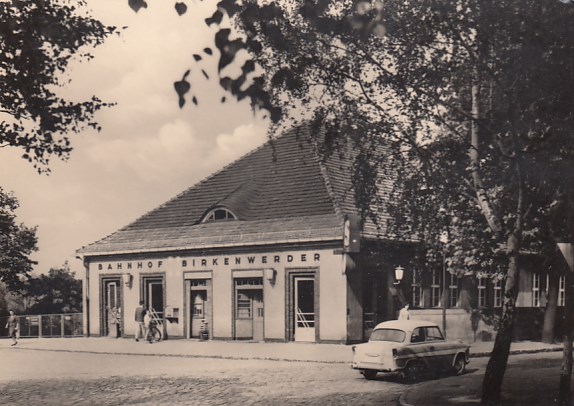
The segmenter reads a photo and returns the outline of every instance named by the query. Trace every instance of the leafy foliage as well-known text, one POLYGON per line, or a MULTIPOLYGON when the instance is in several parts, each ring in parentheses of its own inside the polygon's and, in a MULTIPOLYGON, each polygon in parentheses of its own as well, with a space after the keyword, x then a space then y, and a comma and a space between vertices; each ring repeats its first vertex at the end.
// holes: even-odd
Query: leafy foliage
POLYGON ((136 12, 137 12, 142 8, 147 8, 147 4, 145 0, 128 0, 128 3, 131 8, 136 12))
MULTIPOLYGON (((220 27, 214 38, 219 54, 219 72, 234 62, 243 66, 238 77, 220 76, 220 85, 238 99, 249 98, 254 107, 268 110, 274 122, 282 124, 305 120, 321 123, 332 136, 327 153, 350 141, 359 152, 355 158, 358 205, 375 220, 381 211, 392 213, 388 229, 395 237, 425 241, 429 261, 445 249, 439 240, 443 231, 450 233, 447 245, 449 270, 461 273, 486 272, 495 276, 505 272, 509 260, 503 256, 509 236, 516 234, 526 249, 539 251, 552 233, 548 216, 564 191, 564 175, 572 176, 572 98, 567 84, 573 82, 572 6, 558 2, 525 1, 519 8, 511 1, 396 2, 368 1, 335 2, 326 0, 258 2, 223 0, 206 24, 220 27), (381 177, 380 164, 390 160, 397 169, 394 195, 398 199, 387 203, 379 199, 380 192, 376 178, 381 177), (242 36, 237 36, 224 24, 227 18, 242 36), (241 49, 250 52, 247 59, 237 57, 241 49), (470 137, 475 127, 475 141, 470 137)), ((199 65, 203 58, 198 54, 195 59, 199 65)), ((554 219, 553 230, 561 229, 554 219)))
POLYGON ((28 282, 24 294, 30 304, 27 310, 28 314, 52 314, 82 312, 82 281, 75 278, 75 273, 70 271, 67 263, 61 268, 52 268, 47 275, 43 274, 38 277, 31 278, 28 282))
POLYGON ((72 58, 90 59, 92 55, 82 50, 85 46, 92 47, 101 44, 107 36, 116 31, 114 27, 107 27, 88 16, 81 14, 81 9, 85 4, 84 0, 70 1, 47 0, 43 1, 11 0, 0 2, 0 86, 3 90, 0 94, 0 145, 24 149, 23 158, 31 162, 40 172, 49 170, 48 165, 50 157, 67 158, 72 148, 69 136, 87 127, 99 130, 99 126, 93 119, 94 112, 108 104, 93 96, 89 101, 78 102, 62 99, 55 90, 64 83, 63 74, 72 58))
POLYGON ((36 229, 25 227, 24 225, 16 223, 16 216, 14 212, 19 206, 17 199, 11 194, 6 193, 0 187, 0 282, 5 283, 9 290, 17 290, 22 288, 25 280, 29 275, 32 270, 33 262, 29 257, 37 248, 36 229))
POLYGON ((189 69, 183 76, 181 80, 174 83, 174 87, 176 92, 177 92, 179 99, 179 106, 180 108, 184 106, 185 102, 185 94, 190 90, 191 86, 189 82, 187 80, 187 76, 189 75, 190 71, 189 69))
POLYGON ((426 249, 426 262, 429 266, 445 248, 450 272, 462 274, 483 272, 494 277, 506 276, 504 308, 491 361, 485 375, 483 401, 489 403, 500 401, 500 386, 507 361, 518 282, 518 260, 524 250, 539 252, 553 244, 553 239, 570 228, 559 209, 572 188, 574 156, 573 97, 570 90, 574 85, 574 9, 568 1, 495 1, 476 0, 387 2, 358 0, 250 1, 222 0, 206 23, 219 28, 214 37, 219 54, 219 84, 239 100, 247 97, 255 108, 267 110, 277 125, 307 120, 326 128, 326 154, 351 143, 355 149, 355 191, 358 206, 375 221, 382 212, 391 214, 384 230, 394 238, 420 241, 426 249), (381 172, 382 164, 392 162, 395 200, 380 200, 380 187, 388 173, 381 172), (234 63, 243 68, 237 77, 223 76, 224 68, 234 63), (440 242, 444 232, 449 233, 446 245, 440 242), (224 25, 230 21, 236 32, 224 25), (245 49, 250 57, 239 57, 245 49))
POLYGON ((187 6, 185 3, 181 2, 177 2, 175 5, 176 13, 177 11, 178 15, 182 15, 186 13, 187 11, 187 6))

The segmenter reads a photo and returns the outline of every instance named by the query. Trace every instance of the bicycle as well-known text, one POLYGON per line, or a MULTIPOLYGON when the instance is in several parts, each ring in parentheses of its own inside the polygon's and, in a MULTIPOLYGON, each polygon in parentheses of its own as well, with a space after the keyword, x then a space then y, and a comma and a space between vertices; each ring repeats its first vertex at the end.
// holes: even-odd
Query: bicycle
POLYGON ((158 342, 163 339, 163 332, 162 334, 163 327, 161 318, 158 315, 154 308, 149 310, 149 314, 150 318, 146 340, 151 343, 158 342))
POLYGON ((153 343, 158 342, 162 340, 162 334, 161 332, 154 321, 151 321, 148 330, 146 337, 146 340, 151 343, 153 343))

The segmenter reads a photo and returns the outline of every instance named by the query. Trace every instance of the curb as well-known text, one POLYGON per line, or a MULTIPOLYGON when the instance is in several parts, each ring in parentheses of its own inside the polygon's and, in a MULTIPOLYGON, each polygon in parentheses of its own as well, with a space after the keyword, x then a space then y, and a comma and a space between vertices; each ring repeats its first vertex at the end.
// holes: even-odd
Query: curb
MULTIPOLYGON (((529 354, 547 352, 558 352, 564 350, 560 347, 554 347, 550 348, 529 349, 519 350, 513 350, 509 351, 509 355, 514 355, 529 354)), ((476 358, 489 357, 491 354, 491 352, 480 352, 474 353, 470 352, 470 358, 476 358)))
MULTIPOLYGON (((174 353, 144 353, 124 351, 106 351, 71 349, 44 348, 24 347, 15 347, 16 350, 25 350, 46 351, 74 353, 72 352, 91 354, 120 355, 136 355, 145 356, 168 357, 193 358, 227 359, 230 360, 261 360, 265 361, 296 362, 321 363, 328 364, 346 364, 350 361, 332 360, 302 359, 258 356, 224 355, 194 354, 174 353)), ((519 350, 511 350, 508 355, 513 355, 530 354, 548 352, 558 352, 564 350, 560 347, 553 347, 551 348, 525 349, 519 350)), ((482 358, 491 356, 491 351, 481 351, 483 352, 470 353, 470 358, 482 358)))
POLYGON ((214 355, 190 354, 184 354, 148 353, 127 352, 115 351, 103 351, 85 350, 63 349, 36 348, 30 347, 14 347, 13 350, 32 351, 59 352, 66 353, 78 353, 102 355, 144 356, 149 357, 187 358, 202 358, 228 360, 258 360, 265 361, 288 362, 314 363, 333 364, 349 364, 349 361, 308 360, 287 358, 248 356, 236 356, 214 355))

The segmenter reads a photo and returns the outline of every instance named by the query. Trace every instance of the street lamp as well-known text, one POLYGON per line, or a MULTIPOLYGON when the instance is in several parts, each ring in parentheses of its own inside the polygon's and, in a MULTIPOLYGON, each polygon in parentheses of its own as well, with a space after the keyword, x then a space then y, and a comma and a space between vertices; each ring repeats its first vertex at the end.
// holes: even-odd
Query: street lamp
POLYGON ((447 303, 446 288, 446 245, 448 242, 448 233, 449 232, 445 231, 441 233, 439 240, 443 244, 442 249, 442 281, 443 285, 442 294, 442 324, 443 332, 446 338, 447 333, 446 332, 446 307, 447 303))
POLYGON ((399 285, 402 280, 404 275, 404 268, 400 266, 397 266, 394 271, 395 271, 395 276, 396 282, 394 282, 395 285, 399 285))

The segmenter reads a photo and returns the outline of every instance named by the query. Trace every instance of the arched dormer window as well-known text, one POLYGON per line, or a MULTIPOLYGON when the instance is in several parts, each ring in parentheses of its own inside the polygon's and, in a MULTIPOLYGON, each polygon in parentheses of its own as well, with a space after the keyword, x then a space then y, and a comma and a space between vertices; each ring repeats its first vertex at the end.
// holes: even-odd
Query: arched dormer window
POLYGON ((227 220, 237 220, 237 217, 230 211, 224 208, 215 208, 208 212, 203 219, 202 222, 218 221, 227 220))

